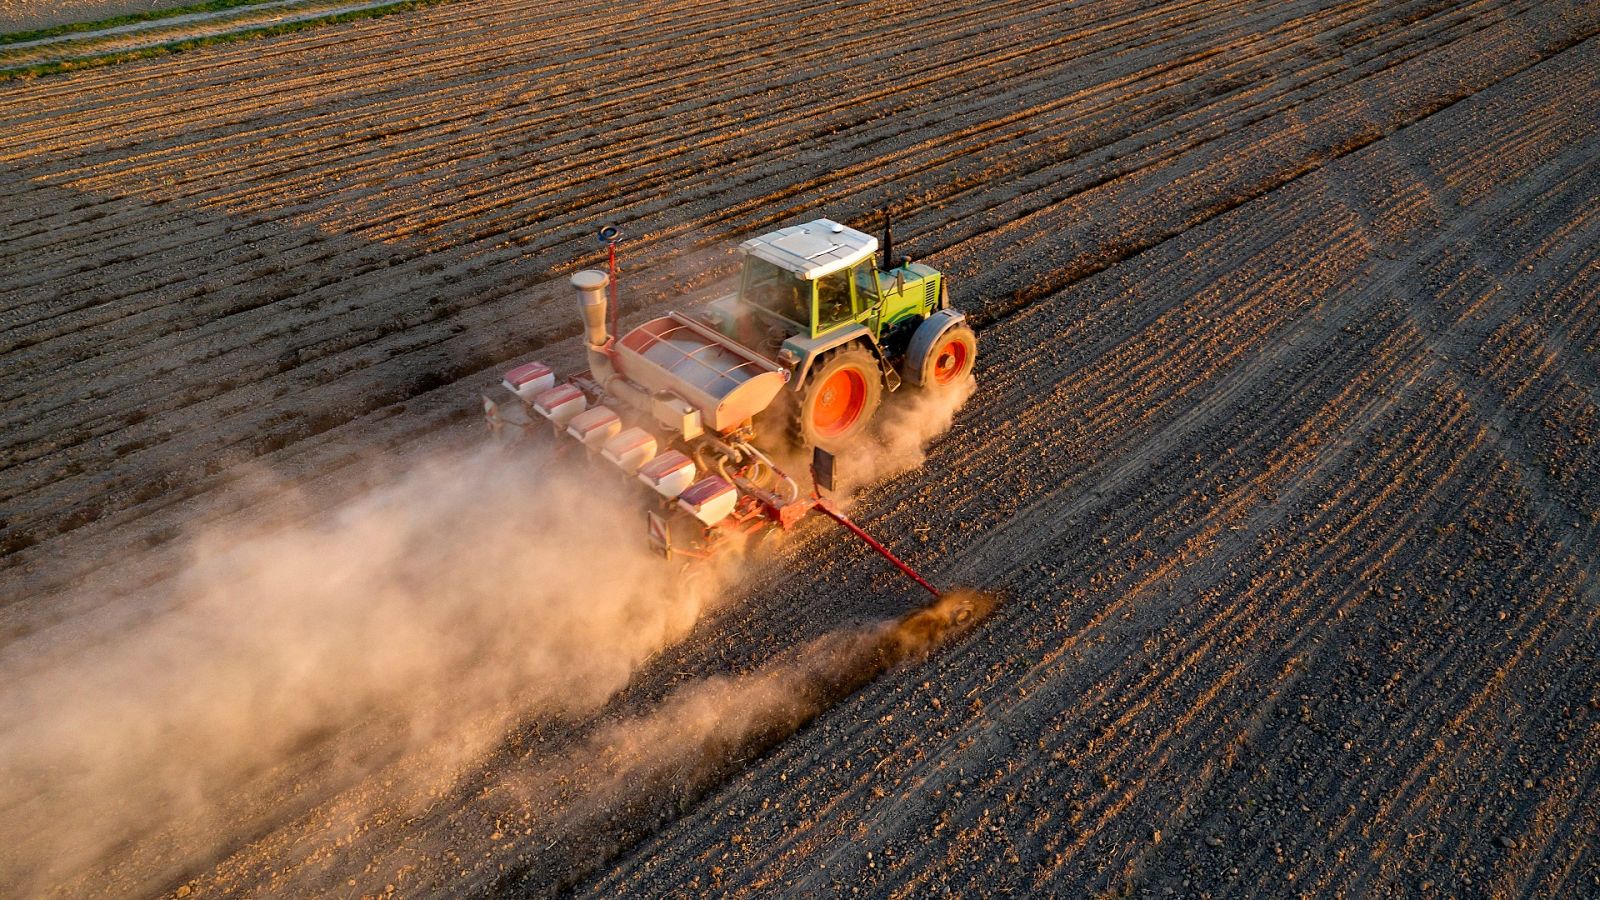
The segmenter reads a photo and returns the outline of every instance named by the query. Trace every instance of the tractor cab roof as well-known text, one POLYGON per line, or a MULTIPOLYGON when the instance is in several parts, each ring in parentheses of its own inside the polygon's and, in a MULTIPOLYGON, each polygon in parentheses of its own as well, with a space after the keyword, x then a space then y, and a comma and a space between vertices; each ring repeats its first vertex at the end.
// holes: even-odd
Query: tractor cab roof
POLYGON ((878 249, 878 241, 873 237, 828 219, 819 219, 804 224, 785 228, 743 242, 739 247, 742 253, 755 256, 809 280, 814 280, 852 265, 873 255, 878 249))

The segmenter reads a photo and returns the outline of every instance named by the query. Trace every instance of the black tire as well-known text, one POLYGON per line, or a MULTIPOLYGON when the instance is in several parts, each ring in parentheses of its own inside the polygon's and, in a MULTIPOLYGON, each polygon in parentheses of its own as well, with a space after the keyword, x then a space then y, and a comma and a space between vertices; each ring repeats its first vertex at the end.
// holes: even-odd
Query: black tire
POLYGON ((792 439, 801 446, 816 446, 832 451, 846 447, 864 433, 882 401, 882 373, 876 356, 866 348, 856 345, 830 351, 813 364, 794 403, 790 429, 792 439))

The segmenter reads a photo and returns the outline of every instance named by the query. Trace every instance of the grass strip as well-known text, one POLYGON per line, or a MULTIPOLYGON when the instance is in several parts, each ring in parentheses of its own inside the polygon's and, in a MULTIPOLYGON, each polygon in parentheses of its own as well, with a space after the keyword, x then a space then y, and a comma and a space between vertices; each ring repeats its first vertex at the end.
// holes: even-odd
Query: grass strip
MULTIPOLYGON (((183 39, 128 50, 86 55, 82 57, 46 62, 0 70, 0 83, 94 68, 178 53, 193 49, 255 38, 286 34, 323 26, 376 18, 447 3, 455 0, 399 0, 389 3, 286 23, 280 23, 201 37, 183 39)), ((217 0, 223 3, 261 2, 259 0, 217 0)))

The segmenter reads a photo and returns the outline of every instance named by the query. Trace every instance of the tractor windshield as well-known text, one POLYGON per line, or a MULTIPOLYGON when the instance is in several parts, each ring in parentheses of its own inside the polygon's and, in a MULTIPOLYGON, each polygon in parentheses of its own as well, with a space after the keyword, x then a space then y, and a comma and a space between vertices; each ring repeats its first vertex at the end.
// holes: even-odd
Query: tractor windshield
POLYGON ((812 284, 798 275, 753 255, 746 255, 744 266, 742 296, 746 302, 784 319, 798 327, 809 330, 811 315, 812 284))

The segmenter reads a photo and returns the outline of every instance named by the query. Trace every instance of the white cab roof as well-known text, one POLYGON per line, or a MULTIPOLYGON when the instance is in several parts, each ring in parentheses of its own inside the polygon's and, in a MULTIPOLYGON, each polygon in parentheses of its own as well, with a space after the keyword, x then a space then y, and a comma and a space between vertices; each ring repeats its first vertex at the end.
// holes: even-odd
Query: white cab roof
POLYGON ((819 219, 804 224, 785 228, 743 242, 739 248, 741 252, 758 257, 809 280, 816 279, 852 265, 873 255, 879 247, 875 238, 828 219, 819 219))

